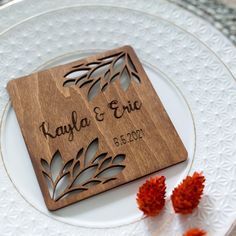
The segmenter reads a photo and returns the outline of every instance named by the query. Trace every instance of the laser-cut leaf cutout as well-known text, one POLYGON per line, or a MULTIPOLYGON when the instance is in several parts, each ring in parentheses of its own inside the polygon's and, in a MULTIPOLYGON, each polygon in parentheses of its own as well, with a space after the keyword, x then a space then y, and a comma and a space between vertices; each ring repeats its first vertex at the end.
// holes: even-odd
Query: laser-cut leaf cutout
POLYGON ((92 80, 85 80, 87 81, 83 81, 80 85, 79 87, 81 88, 87 85, 92 83, 94 81, 92 80))
POLYGON ((128 64, 131 69, 132 70, 136 72, 137 72, 136 68, 131 59, 129 54, 127 54, 127 56, 128 64))
POLYGON ((109 61, 114 59, 115 57, 115 59, 119 56, 121 56, 119 55, 123 53, 122 52, 118 52, 120 53, 117 53, 103 57, 98 59, 98 61, 108 61, 109 59, 109 61))
POLYGON ((131 78, 137 83, 141 83, 140 79, 135 73, 131 73, 132 78, 131 76, 131 78))
POLYGON ((86 74, 89 70, 90 69, 77 69, 79 70, 75 70, 65 75, 65 79, 66 78, 72 79, 80 77, 86 74))
POLYGON ((49 193, 52 198, 53 194, 53 189, 54 189, 52 180, 47 173, 43 172, 44 177, 45 177, 49 192, 49 193))
POLYGON ((103 92, 107 89, 108 85, 108 83, 106 83, 102 86, 101 91, 103 92))
POLYGON ((47 161, 46 160, 41 158, 41 164, 43 168, 44 171, 48 173, 50 171, 50 167, 47 161))
POLYGON ((73 186, 76 186, 82 184, 87 181, 91 178, 93 177, 97 170, 98 166, 98 164, 96 164, 94 165, 89 167, 83 170, 75 179, 73 183, 73 186))
POLYGON ((98 78, 91 86, 88 92, 88 100, 90 101, 99 93, 100 89, 101 78, 98 78))
POLYGON ((84 68, 74 69, 63 76, 67 79, 63 84, 63 86, 68 87, 73 85, 74 84, 78 84, 81 79, 86 77, 87 73, 90 69, 89 66, 88 68, 84 68))
POLYGON ((55 202, 56 201, 67 198, 67 197, 71 197, 75 195, 77 195, 89 189, 85 188, 86 187, 80 187, 82 188, 78 188, 72 189, 72 190, 68 192, 64 192, 64 193, 55 198, 55 202))
POLYGON ((69 87, 75 84, 76 79, 67 79, 63 84, 64 87, 69 87))
POLYGON ((124 161, 125 157, 125 155, 123 154, 120 154, 116 155, 113 159, 112 163, 113 165, 117 165, 124 161))
POLYGON ((54 154, 50 164, 51 174, 53 181, 55 181, 60 172, 61 168, 62 170, 63 163, 60 152, 58 151, 56 151, 55 154, 54 154))
POLYGON ((80 169, 80 161, 77 161, 74 166, 73 169, 73 176, 75 176, 79 173, 80 169))
POLYGON ((55 186, 54 189, 53 197, 54 199, 62 193, 63 193, 63 192, 66 188, 68 186, 69 180, 68 175, 69 177, 69 173, 66 174, 61 176, 55 186))
POLYGON ((109 153, 103 153, 99 155, 92 161, 93 164, 94 162, 94 164, 99 162, 104 159, 107 155, 109 153))
POLYGON ((105 92, 108 88, 115 80, 120 80, 121 87, 125 92, 128 88, 132 80, 133 80, 140 85, 141 81, 137 70, 131 59, 130 55, 126 52, 120 52, 115 54, 100 58, 86 64, 79 65, 78 69, 74 66, 71 71, 67 72, 64 76, 66 79, 62 86, 68 87, 76 85, 81 89, 86 89, 87 96, 89 101, 93 100, 100 92, 105 92))
POLYGON ((107 62, 106 63, 98 65, 97 67, 93 69, 93 71, 89 76, 89 78, 96 78, 101 76, 99 75, 105 75, 105 74, 109 69, 110 64, 111 63, 107 62))
POLYGON ((120 77, 120 82, 121 86, 125 92, 127 90, 130 84, 131 80, 130 76, 129 75, 126 66, 122 72, 121 76, 120 77))
POLYGON ((75 85, 78 85, 79 87, 83 85, 81 84, 84 84, 84 81, 86 81, 87 74, 85 74, 75 80, 75 85))
POLYGON ((86 183, 82 185, 89 188, 91 187, 99 184, 103 181, 97 180, 93 180, 89 181, 86 183))
POLYGON ((126 166, 120 165, 114 165, 116 166, 111 166, 103 170, 98 174, 97 175, 96 177, 101 178, 99 177, 106 178, 111 178, 117 175, 122 172, 125 167, 126 166))
POLYGON ((63 173, 65 173, 69 170, 72 165, 74 161, 74 159, 72 159, 68 161, 63 168, 63 173))
POLYGON ((89 145, 85 153, 84 166, 88 166, 87 165, 94 157, 98 149, 98 138, 97 138, 93 140, 89 145))
POLYGON ((86 66, 96 66, 102 63, 100 62, 102 61, 94 61, 96 62, 87 63, 86 66))
POLYGON ((116 180, 116 178, 111 178, 109 179, 105 179, 107 180, 103 181, 103 185, 104 184, 113 180, 116 180))
POLYGON ((105 73, 104 78, 105 81, 108 81, 110 77, 111 71, 109 68, 105 73))
POLYGON ((103 161, 100 166, 99 169, 104 169, 111 163, 112 159, 112 157, 109 157, 103 161))
POLYGON ((110 155, 107 158, 108 152, 103 152, 96 156, 98 149, 99 143, 99 139, 95 137, 88 145, 84 153, 84 148, 80 148, 75 157, 65 162, 61 156, 59 151, 56 151, 51 160, 50 165, 48 163, 45 159, 41 159, 40 161, 42 168, 42 172, 47 182, 49 192, 51 197, 54 201, 58 201, 65 198, 81 192, 86 191, 96 185, 106 183, 116 179, 116 177, 126 166, 121 164, 125 159, 125 154, 118 154, 113 159, 110 155))
POLYGON ((121 55, 115 60, 113 66, 113 70, 116 72, 114 73, 118 72, 121 72, 120 67, 121 69, 125 62, 124 59, 125 61, 125 54, 123 54, 121 55))
POLYGON ((112 83, 119 79, 120 72, 118 72, 112 76, 110 80, 110 83, 112 83))
POLYGON ((78 160, 81 156, 83 152, 83 148, 81 148, 78 152, 76 156, 76 160, 78 160))

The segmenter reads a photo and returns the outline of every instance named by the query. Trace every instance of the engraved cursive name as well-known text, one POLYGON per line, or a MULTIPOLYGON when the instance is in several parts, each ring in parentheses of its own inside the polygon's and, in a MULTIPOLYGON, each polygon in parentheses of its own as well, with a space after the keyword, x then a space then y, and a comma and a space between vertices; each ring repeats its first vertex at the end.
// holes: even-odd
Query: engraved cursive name
POLYGON ((90 126, 90 120, 87 118, 83 118, 78 121, 77 115, 76 111, 72 111, 71 118, 71 123, 57 127, 54 131, 50 131, 50 126, 48 122, 44 121, 39 127, 40 131, 42 131, 43 134, 46 139, 49 137, 49 138, 53 138, 53 139, 62 135, 68 135, 68 139, 69 141, 73 141, 74 137, 74 133, 75 131, 78 132, 83 128, 90 126))
POLYGON ((109 104, 108 102, 108 106, 112 111, 113 109, 113 114, 115 118, 120 119, 126 113, 130 113, 141 109, 142 104, 141 101, 135 100, 137 101, 132 102, 130 101, 129 100, 127 105, 120 104, 117 100, 112 100, 109 104))

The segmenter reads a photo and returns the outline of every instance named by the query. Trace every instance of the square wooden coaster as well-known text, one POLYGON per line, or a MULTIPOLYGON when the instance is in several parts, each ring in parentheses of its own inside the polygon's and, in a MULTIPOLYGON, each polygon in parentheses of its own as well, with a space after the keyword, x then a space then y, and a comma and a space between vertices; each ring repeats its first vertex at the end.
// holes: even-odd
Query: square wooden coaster
POLYGON ((186 150, 134 51, 129 45, 80 60, 26 76, 9 82, 7 88, 37 177, 46 204, 49 210, 55 210, 136 179, 185 160, 187 156, 186 150))

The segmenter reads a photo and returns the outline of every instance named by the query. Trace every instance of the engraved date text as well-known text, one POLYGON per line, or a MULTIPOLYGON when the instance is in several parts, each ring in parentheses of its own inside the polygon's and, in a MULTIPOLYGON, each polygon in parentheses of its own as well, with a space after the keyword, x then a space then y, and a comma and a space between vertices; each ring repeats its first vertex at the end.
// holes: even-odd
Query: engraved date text
POLYGON ((145 135, 144 136, 144 131, 141 129, 137 129, 139 130, 134 130, 126 134, 120 135, 116 137, 113 138, 113 143, 114 141, 115 146, 119 147, 119 146, 134 142, 142 139, 145 135))

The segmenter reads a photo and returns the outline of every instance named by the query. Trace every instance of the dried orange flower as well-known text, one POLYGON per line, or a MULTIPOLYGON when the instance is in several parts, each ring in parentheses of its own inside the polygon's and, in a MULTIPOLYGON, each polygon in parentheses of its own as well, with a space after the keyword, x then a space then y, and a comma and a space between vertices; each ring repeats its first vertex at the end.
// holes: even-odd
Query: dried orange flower
POLYGON ((153 216, 157 215, 161 211, 165 204, 165 196, 166 190, 165 177, 163 176, 155 176, 157 177, 153 177, 148 180, 139 188, 139 192, 137 194, 137 201, 139 209, 144 212, 145 215, 149 216, 153 216))
POLYGON ((197 207, 201 198, 203 191, 204 187, 205 177, 200 173, 195 172, 192 176, 188 176, 184 179, 182 183, 180 184, 173 190, 171 198, 174 209, 176 213, 186 214, 191 213, 192 213, 193 209, 197 207))
POLYGON ((206 234, 207 233, 203 230, 197 228, 193 228, 191 229, 190 229, 183 234, 183 236, 205 236, 206 234))

